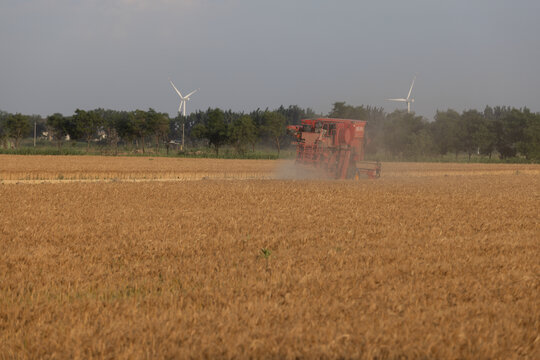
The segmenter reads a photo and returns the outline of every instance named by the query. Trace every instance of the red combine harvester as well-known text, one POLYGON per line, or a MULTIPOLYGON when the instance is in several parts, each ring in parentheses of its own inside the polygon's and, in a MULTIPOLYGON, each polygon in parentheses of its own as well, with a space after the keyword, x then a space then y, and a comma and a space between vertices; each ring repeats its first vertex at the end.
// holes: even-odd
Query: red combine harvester
POLYGON ((380 177, 381 167, 380 162, 370 162, 364 161, 365 130, 366 121, 343 119, 320 118, 301 120, 301 125, 290 125, 286 129, 295 136, 297 149, 296 163, 317 168, 325 172, 329 177, 337 179, 357 179, 363 176, 373 179, 380 177))

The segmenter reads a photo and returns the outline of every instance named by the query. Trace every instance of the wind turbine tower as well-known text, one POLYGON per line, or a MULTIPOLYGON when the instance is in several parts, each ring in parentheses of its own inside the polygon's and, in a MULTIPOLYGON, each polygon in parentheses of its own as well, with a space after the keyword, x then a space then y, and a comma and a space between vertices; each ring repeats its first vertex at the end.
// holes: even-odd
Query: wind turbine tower
POLYGON ((407 113, 410 113, 411 108, 411 104, 414 103, 415 99, 411 97, 412 90, 415 82, 416 76, 414 76, 414 77, 411 84, 410 89, 408 93, 407 98, 403 98, 385 99, 389 101, 403 102, 407 103, 407 113))
POLYGON ((181 150, 183 150, 184 144, 185 123, 186 111, 186 102, 190 100, 190 98, 194 93, 198 91, 198 89, 195 90, 184 96, 181 93, 176 87, 172 81, 173 80, 169 80, 172 86, 180 98, 180 105, 179 103, 178 113, 182 114, 184 118, 182 124, 182 141, 181 150))

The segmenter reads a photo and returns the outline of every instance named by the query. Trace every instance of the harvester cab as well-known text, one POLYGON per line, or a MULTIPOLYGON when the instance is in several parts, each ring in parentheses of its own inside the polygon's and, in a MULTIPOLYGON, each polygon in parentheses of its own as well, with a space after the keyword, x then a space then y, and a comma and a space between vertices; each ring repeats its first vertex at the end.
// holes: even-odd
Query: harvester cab
POLYGON ((380 177, 381 169, 381 163, 364 161, 365 131, 366 121, 346 119, 317 118, 319 119, 302 119, 300 125, 291 125, 286 128, 295 138, 296 152, 296 165, 309 166, 320 169, 330 177, 337 179, 357 179, 361 177, 367 177, 373 179, 380 177))

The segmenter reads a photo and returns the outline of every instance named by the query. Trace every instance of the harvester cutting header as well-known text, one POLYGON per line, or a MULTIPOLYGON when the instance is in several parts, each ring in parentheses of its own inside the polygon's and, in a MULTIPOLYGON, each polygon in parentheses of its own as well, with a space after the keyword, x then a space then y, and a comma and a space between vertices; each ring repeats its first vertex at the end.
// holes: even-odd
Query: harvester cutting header
POLYGON ((366 121, 346 119, 319 118, 301 120, 301 125, 288 125, 287 130, 295 136, 297 149, 296 164, 305 165, 317 168, 325 172, 329 177, 337 179, 357 179, 363 176, 373 179, 380 177, 381 167, 380 162, 370 162, 364 161, 365 132, 366 121))

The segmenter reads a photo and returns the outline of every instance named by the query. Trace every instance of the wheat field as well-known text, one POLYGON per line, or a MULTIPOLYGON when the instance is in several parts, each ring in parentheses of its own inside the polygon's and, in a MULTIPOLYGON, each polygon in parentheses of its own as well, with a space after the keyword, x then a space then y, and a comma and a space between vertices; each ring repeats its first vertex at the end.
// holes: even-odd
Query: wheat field
POLYGON ((279 174, 291 164, 273 161, 75 157, 0 156, 0 359, 71 358, 405 358, 540 359, 540 165, 421 164, 383 164, 383 174, 380 180, 345 181, 281 179, 279 174))

